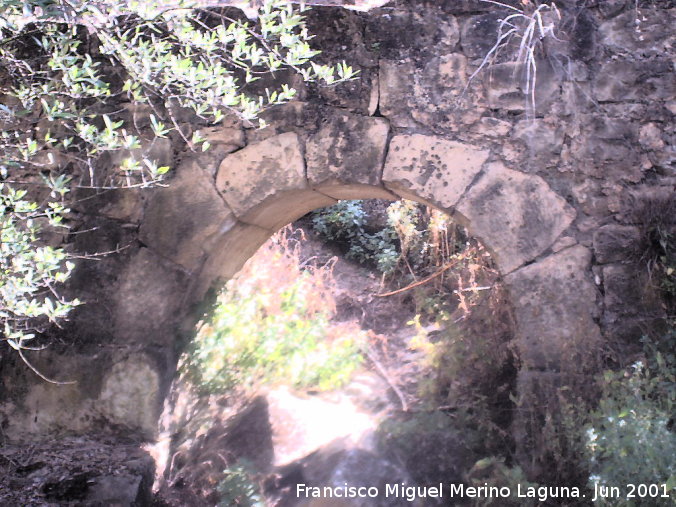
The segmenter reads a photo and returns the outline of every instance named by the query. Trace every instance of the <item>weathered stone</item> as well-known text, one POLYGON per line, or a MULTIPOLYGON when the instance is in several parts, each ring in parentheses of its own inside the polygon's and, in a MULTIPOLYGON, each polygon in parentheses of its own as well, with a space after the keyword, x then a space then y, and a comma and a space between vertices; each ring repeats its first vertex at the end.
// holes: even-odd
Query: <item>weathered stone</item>
POLYGON ((381 61, 380 86, 380 112, 389 119, 395 127, 412 127, 418 124, 434 131, 448 130, 458 131, 479 120, 486 109, 478 105, 482 103, 478 96, 483 91, 477 86, 467 88, 467 57, 458 53, 451 53, 429 59, 421 70, 411 59, 400 62, 381 61))
POLYGON ((599 3, 598 6, 600 12, 606 17, 610 17, 614 16, 618 14, 626 7, 630 0, 606 0, 599 3))
POLYGON ((509 62, 492 65, 482 71, 484 84, 487 95, 487 99, 491 109, 501 109, 506 111, 519 112, 527 110, 533 110, 537 113, 546 113, 551 105, 559 98, 561 81, 547 61, 536 61, 537 71, 535 75, 531 72, 529 77, 526 64, 519 62, 509 62), (535 86, 535 92, 533 97, 530 90, 531 86, 535 86))
POLYGON ((389 129, 388 122, 380 118, 368 118, 334 110, 327 113, 321 128, 307 139, 305 152, 308 178, 312 186, 323 192, 323 187, 340 185, 342 183, 360 183, 365 185, 380 186, 389 129))
POLYGON ((210 250, 208 258, 198 276, 194 291, 195 296, 191 299, 199 301, 210 288, 218 281, 224 282, 233 277, 264 242, 272 235, 273 231, 252 225, 237 222, 229 229, 216 238, 210 250))
POLYGON ((620 51, 632 55, 649 52, 658 53, 668 51, 673 46, 676 39, 673 28, 676 23, 675 9, 658 11, 641 9, 638 13, 634 8, 616 17, 601 24, 598 29, 600 42, 615 51, 620 51))
POLYGON ((611 174, 615 178, 633 182, 639 181, 643 176, 643 170, 639 161, 639 151, 630 149, 630 144, 636 141, 638 134, 638 129, 635 123, 621 118, 617 118, 600 115, 585 115, 583 122, 569 128, 567 134, 572 137, 569 148, 562 155, 562 159, 568 163, 572 162, 576 165, 575 169, 599 178, 608 178, 611 174))
POLYGON ((143 202, 141 196, 141 191, 138 189, 119 189, 111 191, 107 196, 109 202, 101 209, 101 213, 105 216, 109 218, 130 223, 137 223, 143 218, 143 202))
POLYGON ((115 305, 113 309, 114 331, 120 343, 168 344, 173 342, 176 319, 180 317, 183 306, 183 297, 189 285, 189 279, 186 273, 174 264, 145 248, 141 248, 129 262, 121 274, 114 292, 115 298, 115 305))
POLYGON ((505 274, 534 259, 552 245, 557 238, 572 222, 576 214, 574 209, 560 196, 552 191, 544 180, 536 176, 530 176, 507 168, 500 163, 493 163, 486 170, 485 174, 469 191, 458 205, 457 210, 468 223, 469 230, 484 241, 491 251, 500 270, 505 274))
POLYGON ((284 133, 249 146, 225 158, 219 168, 216 183, 217 188, 236 215, 243 221, 270 230, 275 230, 313 209, 334 204, 334 200, 324 195, 308 189, 305 174, 305 165, 296 133, 284 133))
POLYGON ((306 189, 304 162, 297 134, 291 133, 284 133, 251 145, 225 158, 220 165, 216 180, 216 187, 238 216, 245 214, 250 208, 262 202, 277 190, 306 189))
MULTIPOLYGON (((664 310, 660 303, 659 292, 651 280, 647 271, 633 264, 616 264, 603 267, 604 307, 603 323, 608 329, 617 330, 631 321, 643 322, 643 326, 633 330, 634 334, 631 338, 638 339, 647 329, 652 322, 665 317, 664 310)), ((629 337, 627 330, 623 330, 622 334, 625 339, 629 337)))
POLYGON ((465 190, 477 175, 488 158, 488 151, 477 149, 470 145, 449 141, 432 136, 415 134, 395 136, 390 143, 383 176, 383 180, 387 188, 404 197, 415 195, 430 201, 443 208, 451 208, 456 205, 465 190))
POLYGON ((552 245, 551 250, 554 254, 555 253, 578 244, 575 238, 571 236, 562 236, 552 245))
POLYGON ((139 474, 135 475, 127 474, 103 476, 99 476, 89 481, 90 485, 85 500, 85 505, 105 505, 127 507, 127 506, 146 505, 152 501, 152 469, 150 477, 139 474))
POLYGON ((515 271, 505 278, 512 300, 516 320, 518 353, 523 368, 530 369, 564 370, 574 372, 581 372, 588 368, 592 371, 596 365, 595 354, 600 344, 600 332, 594 320, 594 309, 596 305, 596 290, 590 278, 591 252, 582 246, 574 246, 552 255, 538 262, 515 271))
POLYGON ((460 36, 459 24, 452 14, 439 12, 438 2, 420 2, 413 8, 405 10, 393 9, 380 15, 373 16, 366 26, 366 44, 378 53, 381 58, 396 61, 409 57, 418 58, 430 55, 450 53, 455 48, 460 36))
POLYGON ((95 404, 96 409, 108 420, 116 424, 138 430, 146 437, 151 437, 155 434, 157 422, 161 409, 162 401, 159 395, 160 385, 160 377, 155 368, 149 364, 148 357, 137 356, 116 363, 105 375, 101 393, 95 404))
POLYGON ((244 131, 241 125, 231 125, 229 126, 222 126, 205 129, 200 129, 200 135, 214 147, 226 150, 234 151, 245 146, 245 140, 244 131))
POLYGON ((640 243, 641 237, 638 227, 634 227, 611 224, 601 227, 594 235, 594 252, 597 262, 602 264, 626 261, 636 258, 638 248, 640 243))
POLYGON ((510 122, 496 118, 490 117, 485 117, 471 127, 471 131, 480 135, 491 137, 502 137, 507 135, 512 128, 512 124, 510 122))
POLYGON ((297 101, 293 101, 269 109, 263 112, 260 117, 269 125, 262 129, 255 128, 245 130, 246 144, 251 145, 259 143, 265 140, 279 135, 284 133, 300 131, 305 123, 307 115, 311 115, 308 111, 309 107, 305 102, 297 101))
POLYGON ((410 82, 410 78, 414 73, 415 67, 412 61, 398 61, 380 60, 379 87, 379 109, 381 114, 390 120, 393 126, 398 127, 410 127, 415 126, 415 121, 412 119, 410 111, 407 106, 408 102, 407 98, 413 94, 413 83, 410 82))
POLYGON ((642 126, 639 133, 639 141, 644 148, 652 150, 660 150, 664 148, 665 144, 662 138, 662 133, 659 127, 654 123, 649 123, 642 126))
POLYGON ((149 196, 144 218, 140 231, 140 238, 143 243, 161 255, 192 271, 198 268, 204 260, 205 252, 205 245, 211 237, 223 229, 233 225, 235 219, 233 213, 229 210, 216 190, 212 181, 195 160, 187 160, 177 168, 175 177, 169 181, 167 187, 153 189, 149 196))
POLYGON ((564 130, 561 126, 557 127, 542 120, 532 119, 520 121, 515 125, 512 136, 523 143, 527 147, 529 155, 527 160, 528 164, 537 169, 544 167, 550 167, 557 164, 558 155, 560 154, 563 142, 564 134, 564 130))
POLYGON ((499 23, 502 16, 500 12, 493 12, 489 13, 470 17, 463 23, 460 41, 463 53, 470 58, 475 59, 482 59, 487 56, 497 41, 499 30, 499 23))
POLYGON ((593 83, 594 96, 597 101, 609 101, 618 102, 632 100, 665 100, 674 97, 675 83, 673 77, 673 70, 671 62, 665 59, 657 59, 649 61, 636 61, 628 59, 619 59, 604 63, 597 73, 593 83))

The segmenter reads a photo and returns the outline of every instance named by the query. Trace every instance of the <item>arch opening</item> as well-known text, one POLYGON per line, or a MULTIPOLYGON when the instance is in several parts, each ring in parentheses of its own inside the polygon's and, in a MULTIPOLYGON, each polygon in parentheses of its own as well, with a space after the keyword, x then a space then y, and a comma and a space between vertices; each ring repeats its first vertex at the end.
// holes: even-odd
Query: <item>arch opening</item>
MULTIPOLYGON (((335 474, 352 473, 354 481, 383 481, 388 473, 409 485, 461 479, 475 461, 501 450, 505 455, 514 449, 508 435, 516 377, 515 363, 510 343, 513 336, 511 313, 499 273, 484 246, 440 209, 411 201, 347 200, 307 213, 303 202, 286 204, 306 214, 294 222, 295 232, 286 228, 264 243, 229 284, 218 300, 213 321, 203 323, 193 353, 208 378, 202 377, 205 387, 218 385, 214 362, 232 374, 220 385, 250 381, 256 366, 246 371, 239 353, 266 363, 257 382, 269 386, 257 391, 252 407, 256 421, 264 419, 268 424, 248 423, 259 432, 258 441, 266 443, 253 454, 268 457, 258 461, 259 474, 248 472, 250 477, 277 477, 275 485, 265 481, 265 495, 281 502, 297 484, 330 485, 335 474), (214 346, 213 334, 229 334, 226 352, 214 346), (328 476, 298 478, 307 467, 322 469, 328 476), (316 331, 319 326, 326 342, 339 345, 331 349, 318 347, 316 331), (492 423, 504 433, 480 436, 477 427, 487 430, 492 423), (278 317, 292 310, 291 324, 280 324, 278 317), (256 333, 261 340, 251 348, 247 342, 256 333), (308 380, 308 370, 319 370, 323 377, 313 376, 308 380), (310 327, 297 325, 299 319, 311 322, 310 327), (319 464, 330 456, 333 466, 319 464)), ((186 475, 213 448, 191 449, 193 459, 178 463, 186 475)), ((239 432, 236 426, 224 424, 213 431, 239 432)), ((215 439, 245 452, 227 438, 215 439)), ((250 237, 252 244, 266 239, 250 237)), ((234 458, 229 465, 239 466, 234 458)))

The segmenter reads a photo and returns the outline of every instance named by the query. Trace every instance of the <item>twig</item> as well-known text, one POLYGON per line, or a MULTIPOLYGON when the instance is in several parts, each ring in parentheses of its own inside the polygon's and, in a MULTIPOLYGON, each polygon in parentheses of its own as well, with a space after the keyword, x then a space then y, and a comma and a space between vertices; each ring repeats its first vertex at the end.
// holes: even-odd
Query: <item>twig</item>
POLYGON ((42 379, 47 382, 58 385, 67 385, 76 384, 78 381, 65 381, 67 382, 58 381, 48 378, 35 368, 27 359, 22 352, 22 348, 16 348, 17 351, 20 357, 27 366, 37 375, 42 379))
POLYGON ((424 284, 435 278, 439 276, 452 267, 458 264, 462 259, 462 257, 448 264, 442 268, 438 271, 424 279, 413 283, 403 288, 393 291, 385 293, 379 294, 375 294, 376 297, 384 297, 398 294, 424 284))
POLYGON ((395 393, 399 399, 402 406, 402 412, 408 412, 409 410, 408 404, 405 398, 403 393, 393 381, 385 369, 368 349, 365 351, 367 356, 371 361, 374 365, 384 380, 385 380, 395 393))

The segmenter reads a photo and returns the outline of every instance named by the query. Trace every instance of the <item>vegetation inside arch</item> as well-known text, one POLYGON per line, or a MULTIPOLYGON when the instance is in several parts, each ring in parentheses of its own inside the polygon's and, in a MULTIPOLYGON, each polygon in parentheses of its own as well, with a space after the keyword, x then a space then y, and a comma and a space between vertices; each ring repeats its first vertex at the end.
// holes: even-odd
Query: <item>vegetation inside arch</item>
POLYGON ((485 249, 444 213, 410 201, 345 201, 316 211, 278 233, 254 255, 218 298, 213 314, 201 324, 196 338, 182 361, 183 389, 193 390, 197 406, 201 397, 213 400, 188 427, 210 423, 203 440, 176 441, 174 449, 189 457, 174 463, 163 492, 171 499, 177 482, 190 484, 196 497, 253 505, 256 498, 265 498, 270 506, 290 501, 296 483, 311 483, 311 479, 294 477, 303 467, 320 468, 324 483, 347 472, 355 481, 382 481, 389 472, 412 486, 463 478, 478 459, 510 453, 512 444, 508 435, 515 378, 510 311, 505 302, 500 277, 485 249), (236 444, 229 436, 246 430, 242 426, 256 428, 261 443, 269 436, 271 449, 236 444), (205 476, 203 467, 215 451, 226 457, 227 467, 215 466, 205 476), (332 466, 318 464, 329 456, 332 466), (361 463, 352 470, 351 458, 361 463), (212 422, 227 417, 221 425, 212 422))

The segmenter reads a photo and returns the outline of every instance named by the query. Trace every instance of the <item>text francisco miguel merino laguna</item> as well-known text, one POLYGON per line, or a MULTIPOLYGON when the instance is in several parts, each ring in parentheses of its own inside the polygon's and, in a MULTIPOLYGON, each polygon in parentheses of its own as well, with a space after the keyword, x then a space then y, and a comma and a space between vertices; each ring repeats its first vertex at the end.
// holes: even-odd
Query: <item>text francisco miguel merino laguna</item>
POLYGON ((440 483, 436 486, 408 486, 404 483, 386 484, 384 488, 360 486, 351 486, 346 483, 342 486, 334 486, 316 487, 300 484, 296 484, 296 495, 300 498, 375 498, 379 497, 404 499, 411 502, 423 498, 503 498, 516 497, 537 499, 542 502, 552 498, 578 498, 586 496, 577 487, 555 486, 542 486, 536 487, 519 485, 515 488, 504 486, 490 486, 486 483, 482 486, 466 486, 462 484, 446 484, 440 483))

